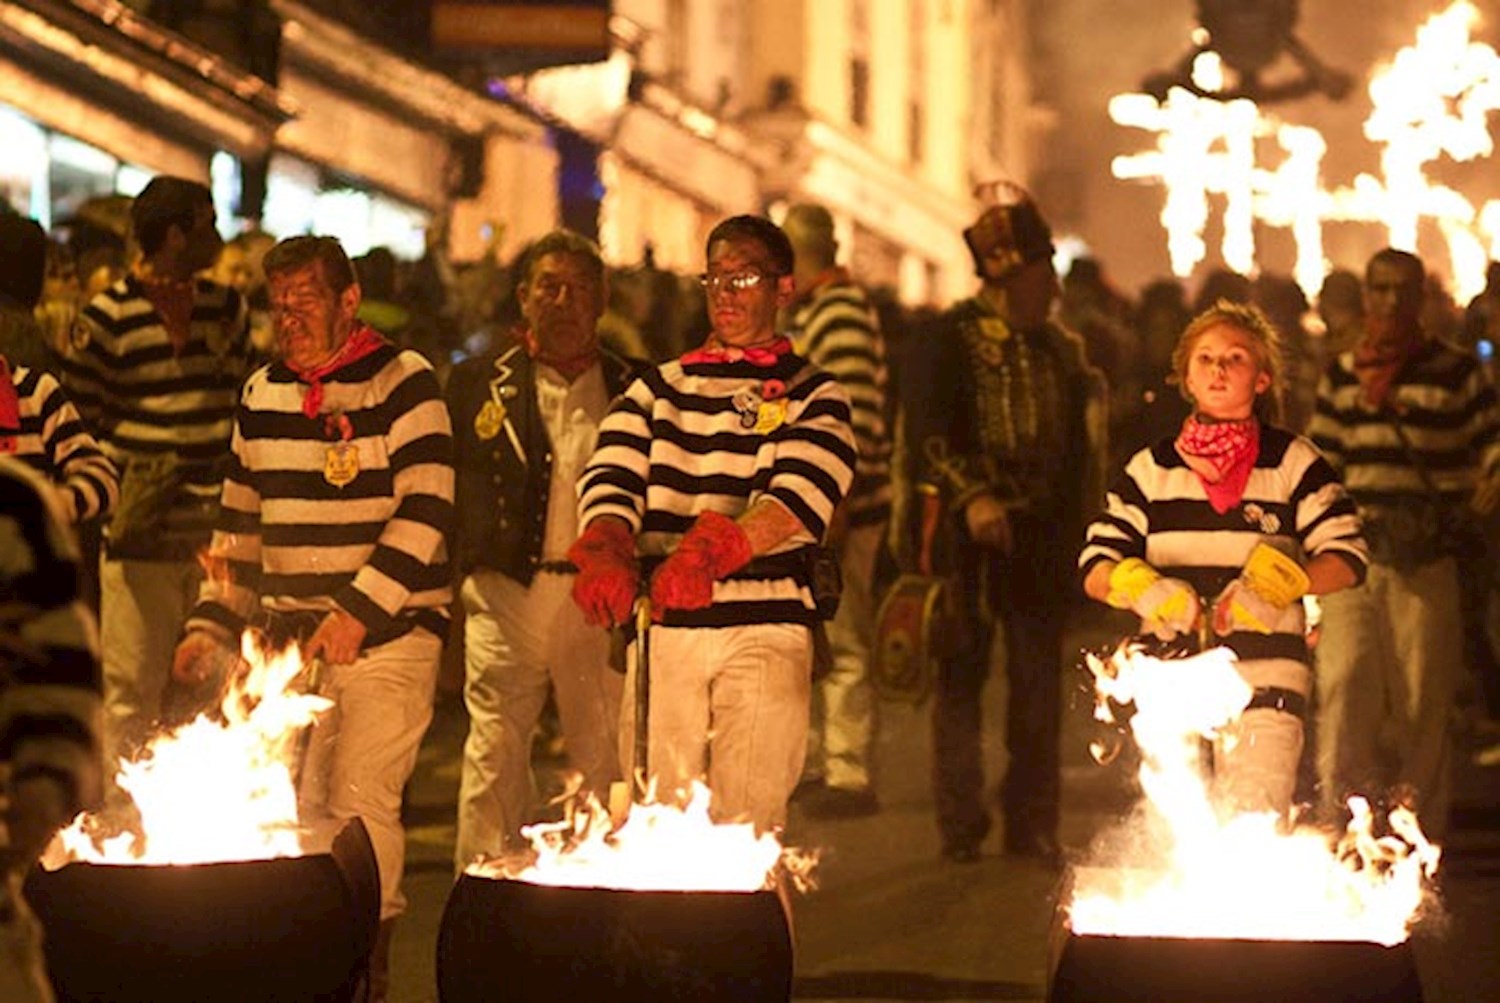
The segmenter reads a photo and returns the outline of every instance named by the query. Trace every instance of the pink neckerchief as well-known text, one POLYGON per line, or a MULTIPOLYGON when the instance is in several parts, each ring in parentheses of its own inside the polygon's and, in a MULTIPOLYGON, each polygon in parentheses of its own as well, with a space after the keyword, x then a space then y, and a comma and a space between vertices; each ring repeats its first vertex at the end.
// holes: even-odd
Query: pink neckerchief
POLYGON ((8 363, 4 356, 0 356, 0 453, 15 453, 20 427, 19 400, 8 363))
POLYGON ((323 380, 333 372, 368 355, 387 344, 386 340, 371 327, 362 323, 357 325, 341 347, 327 363, 312 369, 300 370, 287 361, 288 367, 299 380, 309 385, 302 403, 302 411, 308 418, 316 418, 321 410, 324 395, 323 380))
POLYGON ((1176 448, 1187 464, 1198 476, 1215 511, 1222 515, 1240 502, 1258 456, 1260 432, 1259 421, 1253 417, 1245 420, 1220 422, 1204 421, 1191 414, 1185 421, 1175 443, 1176 448))
POLYGON ((756 366, 766 368, 774 366, 782 356, 792 352, 791 342, 785 336, 779 336, 766 344, 741 348, 734 346, 722 346, 714 344, 712 336, 704 346, 684 354, 680 360, 682 366, 745 361, 756 366))

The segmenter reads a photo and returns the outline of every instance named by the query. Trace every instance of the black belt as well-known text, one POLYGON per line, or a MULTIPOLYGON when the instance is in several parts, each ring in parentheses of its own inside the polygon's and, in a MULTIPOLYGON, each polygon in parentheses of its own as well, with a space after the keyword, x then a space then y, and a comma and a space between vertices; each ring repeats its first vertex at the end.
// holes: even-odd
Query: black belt
POLYGON ((549 560, 540 562, 535 569, 536 573, 569 574, 574 574, 578 573, 578 567, 572 562, 565 560, 549 560))
POLYGON ((1262 687, 1256 689, 1245 709, 1271 709, 1290 714, 1304 720, 1307 713, 1307 699, 1303 694, 1282 687, 1262 687))
MULTIPOLYGON (((812 556, 817 548, 810 544, 788 551, 754 558, 741 568, 726 576, 725 580, 744 580, 793 578, 805 583, 808 579, 812 556)), ((643 576, 648 578, 668 555, 654 555, 642 555, 639 559, 643 576)))

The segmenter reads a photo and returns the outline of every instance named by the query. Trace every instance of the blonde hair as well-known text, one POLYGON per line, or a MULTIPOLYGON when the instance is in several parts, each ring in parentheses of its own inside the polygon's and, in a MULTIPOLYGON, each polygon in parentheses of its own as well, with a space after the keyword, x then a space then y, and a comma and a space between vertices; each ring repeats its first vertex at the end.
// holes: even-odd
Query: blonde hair
POLYGON ((1252 304, 1220 299, 1191 320, 1178 338, 1172 354, 1172 374, 1168 380, 1176 384, 1185 399, 1193 401, 1186 387, 1186 375, 1193 346, 1199 336, 1211 328, 1222 324, 1232 327, 1248 335, 1253 343, 1259 369, 1270 376, 1271 382, 1266 391, 1257 395, 1253 413, 1263 422, 1274 422, 1279 418, 1283 391, 1281 338, 1275 326, 1258 307, 1252 304))

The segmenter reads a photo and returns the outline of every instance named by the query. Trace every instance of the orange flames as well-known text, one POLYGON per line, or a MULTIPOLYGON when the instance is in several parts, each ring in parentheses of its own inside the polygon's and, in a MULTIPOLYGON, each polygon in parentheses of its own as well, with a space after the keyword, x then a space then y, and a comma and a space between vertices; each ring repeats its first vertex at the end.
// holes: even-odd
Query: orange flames
POLYGON ((304 669, 296 647, 277 653, 264 652, 249 631, 242 639, 241 664, 229 683, 216 719, 205 714, 179 728, 156 737, 135 759, 121 762, 115 785, 129 796, 139 814, 139 824, 122 831, 115 821, 83 814, 58 835, 44 861, 51 868, 72 861, 111 864, 189 864, 295 856, 305 852, 291 767, 303 730, 331 705, 330 700, 291 688, 304 669))
MULTIPOLYGON (((1115 177, 1159 182, 1167 191, 1160 219, 1167 232, 1172 271, 1185 278, 1206 255, 1205 233, 1212 195, 1224 201, 1222 260, 1242 275, 1255 273, 1256 224, 1290 229, 1298 248, 1294 276, 1307 294, 1316 294, 1325 273, 1323 223, 1348 220, 1384 226, 1390 246, 1416 251, 1419 223, 1431 220, 1446 245, 1454 293, 1463 302, 1482 290, 1487 260, 1500 256, 1500 199, 1481 205, 1429 176, 1431 168, 1443 161, 1468 162, 1493 154, 1488 114, 1500 109, 1500 54, 1470 36, 1480 17, 1473 3, 1459 0, 1418 28, 1415 41, 1372 76, 1368 89, 1372 109, 1363 126, 1367 138, 1381 146, 1379 174, 1360 173, 1348 187, 1326 187, 1320 170, 1327 143, 1316 129, 1284 122, 1244 98, 1223 103, 1174 87, 1163 104, 1144 94, 1116 95, 1108 108, 1115 123, 1158 133, 1155 150, 1116 158, 1111 168, 1115 177)), ((1194 82, 1205 91, 1219 90, 1217 56, 1206 51, 1194 66, 1194 82)))
POLYGON ((684 805, 651 802, 632 806, 623 824, 616 830, 607 811, 594 798, 569 811, 563 821, 526 826, 522 831, 532 846, 529 852, 475 862, 466 872, 482 877, 515 880, 550 886, 652 891, 753 892, 772 887, 782 878, 801 891, 812 887, 811 873, 817 862, 817 854, 784 848, 773 833, 757 834, 751 823, 715 823, 710 816, 710 790, 694 781, 691 797, 684 805))
POLYGON ((1252 694, 1223 648, 1190 658, 1161 660, 1124 648, 1109 660, 1088 659, 1097 683, 1096 717, 1112 721, 1111 703, 1137 707, 1130 726, 1142 754, 1141 782, 1152 816, 1137 829, 1108 833, 1100 843, 1119 846, 1110 865, 1078 867, 1068 913, 1073 932, 1088 935, 1373 942, 1389 946, 1404 941, 1431 896, 1430 883, 1441 853, 1423 837, 1414 815, 1402 808, 1390 814, 1388 834, 1376 836, 1373 814, 1364 799, 1350 799, 1354 819, 1336 844, 1327 833, 1305 827, 1284 833, 1275 814, 1244 813, 1225 819, 1214 808, 1197 767, 1198 745, 1238 717, 1252 694))

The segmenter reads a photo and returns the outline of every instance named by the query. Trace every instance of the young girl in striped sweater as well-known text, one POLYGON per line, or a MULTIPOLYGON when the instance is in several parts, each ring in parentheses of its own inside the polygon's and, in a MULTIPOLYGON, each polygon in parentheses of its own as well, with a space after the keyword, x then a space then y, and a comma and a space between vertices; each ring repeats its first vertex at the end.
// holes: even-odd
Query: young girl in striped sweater
POLYGON ((1178 434, 1135 453, 1107 495, 1105 509, 1091 525, 1078 562, 1090 598, 1139 614, 1143 632, 1179 650, 1200 636, 1231 649, 1253 694, 1242 716, 1221 735, 1213 753, 1214 795, 1224 809, 1289 813, 1303 741, 1303 725, 1312 685, 1302 595, 1333 592, 1362 581, 1368 558, 1356 510, 1335 473, 1309 440, 1274 425, 1281 367, 1277 332, 1256 307, 1222 300, 1193 320, 1180 337, 1173 356, 1175 379, 1194 408, 1178 434))

